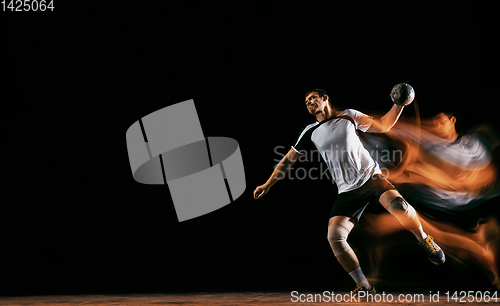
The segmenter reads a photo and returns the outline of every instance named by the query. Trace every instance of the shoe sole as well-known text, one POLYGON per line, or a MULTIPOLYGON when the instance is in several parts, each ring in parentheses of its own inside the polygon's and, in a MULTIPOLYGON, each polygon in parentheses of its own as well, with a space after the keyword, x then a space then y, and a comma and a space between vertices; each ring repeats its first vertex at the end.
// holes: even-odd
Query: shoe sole
POLYGON ((435 262, 431 260, 432 263, 436 265, 441 265, 445 263, 446 259, 446 258, 441 262, 435 262))

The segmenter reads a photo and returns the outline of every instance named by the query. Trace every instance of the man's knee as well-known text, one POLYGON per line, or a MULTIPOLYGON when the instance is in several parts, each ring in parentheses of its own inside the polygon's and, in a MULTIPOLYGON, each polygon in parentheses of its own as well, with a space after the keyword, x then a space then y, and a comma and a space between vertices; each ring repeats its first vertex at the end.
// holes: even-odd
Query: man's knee
POLYGON ((398 196, 390 202, 390 204, 387 208, 388 211, 392 214, 397 217, 402 215, 403 214, 410 218, 414 219, 418 217, 417 216, 415 209, 403 198, 404 197, 398 196))
POLYGON ((327 237, 332 249, 335 256, 338 256, 352 250, 347 242, 347 238, 349 234, 349 230, 342 226, 338 225, 330 225, 328 228, 328 235, 327 237))

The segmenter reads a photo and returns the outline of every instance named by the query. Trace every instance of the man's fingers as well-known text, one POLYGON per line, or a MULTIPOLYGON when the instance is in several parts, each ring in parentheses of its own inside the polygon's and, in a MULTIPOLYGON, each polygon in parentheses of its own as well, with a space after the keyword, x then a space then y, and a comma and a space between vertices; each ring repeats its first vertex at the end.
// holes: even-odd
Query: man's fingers
POLYGON ((259 194, 257 199, 259 199, 266 193, 265 190, 261 190, 261 193, 259 194))
POLYGON ((259 192, 257 196, 257 199, 260 199, 264 192, 262 189, 260 190, 259 191, 259 192))
POLYGON ((258 199, 258 195, 256 194, 261 190, 259 187, 255 189, 253 195, 254 193, 254 199, 258 199))
POLYGON ((267 193, 268 189, 264 188, 260 186, 255 189, 253 195, 254 193, 254 199, 260 199, 263 195, 267 193))

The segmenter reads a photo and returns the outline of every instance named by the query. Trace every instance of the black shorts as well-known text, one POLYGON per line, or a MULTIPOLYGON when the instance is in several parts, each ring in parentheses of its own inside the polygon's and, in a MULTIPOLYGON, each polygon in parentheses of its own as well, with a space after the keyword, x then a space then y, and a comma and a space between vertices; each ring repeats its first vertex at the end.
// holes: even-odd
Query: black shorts
POLYGON ((387 190, 396 190, 396 188, 383 176, 379 174, 375 174, 364 184, 360 187, 354 190, 338 194, 331 211, 330 218, 334 216, 346 216, 352 219, 354 218, 358 221, 364 211, 369 205, 375 209, 377 205, 381 207, 379 200, 380 196, 387 190))

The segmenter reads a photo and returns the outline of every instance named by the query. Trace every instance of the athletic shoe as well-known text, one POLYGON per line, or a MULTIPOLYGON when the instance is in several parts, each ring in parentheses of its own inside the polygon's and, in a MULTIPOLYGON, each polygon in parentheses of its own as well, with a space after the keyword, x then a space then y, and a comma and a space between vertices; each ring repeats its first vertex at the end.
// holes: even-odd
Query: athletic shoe
POLYGON ((445 261, 445 255, 443 251, 441 249, 434 241, 433 237, 429 235, 428 235, 426 239, 420 242, 420 245, 426 252, 430 261, 436 265, 440 265, 444 263, 445 261))
POLYGON ((376 293, 376 291, 374 287, 372 285, 371 289, 366 289, 363 285, 362 283, 357 283, 357 287, 352 291, 351 292, 352 296, 353 294, 357 294, 360 291, 365 291, 372 294, 376 293))

